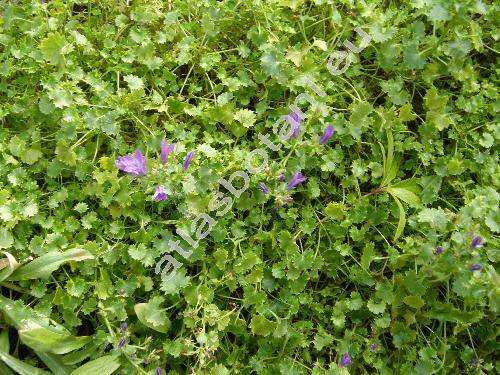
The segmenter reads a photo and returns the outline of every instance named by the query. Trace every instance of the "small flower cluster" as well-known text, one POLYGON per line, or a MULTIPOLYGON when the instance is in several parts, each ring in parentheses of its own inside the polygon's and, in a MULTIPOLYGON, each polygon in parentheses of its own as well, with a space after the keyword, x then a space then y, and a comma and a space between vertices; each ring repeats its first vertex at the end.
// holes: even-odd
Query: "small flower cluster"
MULTIPOLYGON (((302 120, 298 113, 292 111, 288 116, 287 120, 290 124, 292 129, 289 138, 297 137, 300 132, 300 124, 302 120)), ((296 172, 286 186, 286 190, 291 190, 300 184, 301 184, 308 179, 300 172, 296 172)), ((327 126, 324 130, 322 135, 319 139, 319 143, 323 145, 327 143, 329 139, 333 137, 334 131, 334 126, 327 126)), ((258 186, 261 191, 266 195, 270 193, 269 189, 264 182, 260 182, 258 186)), ((286 180, 284 175, 280 175, 280 177, 276 180, 279 182, 283 182, 286 180)))
MULTIPOLYGON (((135 150, 134 155, 127 155, 119 157, 115 162, 115 166, 120 170, 133 176, 143 175, 147 175, 147 169, 146 165, 147 159, 140 150, 135 150)), ((288 120, 292 128, 290 138, 297 137, 300 132, 300 124, 302 119, 297 112, 291 112, 288 116, 288 120)), ((175 143, 168 144, 164 137, 160 147, 160 160, 162 164, 166 163, 169 155, 174 149, 175 143)), ((297 172, 287 184, 286 189, 290 190, 307 180, 301 172, 297 172)), ((157 185, 152 198, 157 201, 165 201, 168 197, 167 192, 163 186, 157 185)), ((319 143, 323 145, 334 135, 334 127, 328 125, 324 130, 322 135, 319 139, 319 143)), ((194 151, 190 151, 186 156, 182 165, 183 171, 187 170, 195 155, 194 151)), ((265 195, 270 192, 265 183, 261 182, 258 187, 265 195)))
MULTIPOLYGON (((127 331, 128 327, 127 323, 126 322, 122 322, 121 325, 121 330, 124 334, 127 331)), ((121 349, 126 343, 126 339, 124 336, 120 341, 118 345, 118 348, 121 349)))
MULTIPOLYGON (((474 249, 479 247, 483 245, 483 241, 482 237, 478 236, 475 236, 471 242, 470 244, 470 248, 474 249)), ((482 268, 481 264, 477 263, 472 265, 471 265, 467 268, 471 271, 480 271, 482 268)), ((436 255, 441 255, 443 252, 443 248, 442 246, 438 246, 435 251, 436 255)))
MULTIPOLYGON (((128 155, 119 157, 115 162, 115 166, 119 169, 133 176, 142 175, 147 175, 146 161, 147 161, 140 150, 136 150, 133 156, 128 155)), ((167 144, 166 139, 163 137, 160 149, 160 160, 162 164, 166 163, 169 155, 174 149, 176 143, 167 144)), ((155 188, 153 199, 157 201, 162 201, 167 200, 168 196, 163 186, 160 185, 155 188)), ((186 170, 189 166, 195 155, 193 151, 190 151, 186 156, 181 169, 186 170)))
MULTIPOLYGON (((128 329, 128 326, 126 322, 122 322, 120 326, 121 330, 123 334, 127 334, 126 333, 128 329)), ((119 342, 118 345, 118 349, 122 350, 126 343, 126 338, 122 337, 119 342)), ((162 375, 162 370, 160 367, 156 367, 156 375, 162 375)), ((129 356, 133 359, 137 359, 137 354, 138 353, 134 352, 129 356)), ((142 362, 142 364, 147 365, 149 362, 147 356, 142 362)))

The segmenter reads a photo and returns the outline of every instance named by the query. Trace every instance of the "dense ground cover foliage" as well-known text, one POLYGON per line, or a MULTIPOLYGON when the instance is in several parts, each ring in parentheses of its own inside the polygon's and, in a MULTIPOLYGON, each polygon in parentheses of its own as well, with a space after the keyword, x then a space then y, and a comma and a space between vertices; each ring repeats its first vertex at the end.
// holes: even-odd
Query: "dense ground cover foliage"
POLYGON ((488 0, 337 1, 325 0, 217 1, 213 0, 131 1, 92 0, 48 1, 0 1, 0 374, 46 374, 250 374, 425 374, 498 373, 498 340, 499 280, 495 269, 498 259, 499 206, 498 121, 498 6, 488 0), (168 245, 178 227, 192 234, 191 223, 219 191, 233 197, 233 205, 185 260, 168 245), (236 199, 217 182, 241 169, 248 152, 262 146, 258 134, 267 134, 282 149, 269 152, 269 167, 250 176, 249 188, 236 199), (301 119, 298 135, 280 143, 272 126, 302 91, 314 96, 318 105, 300 104, 307 117, 301 119), (370 45, 355 55, 345 73, 333 77, 326 67, 327 58, 347 40, 359 46, 356 26, 370 34, 370 45), (154 267, 168 253, 183 263, 171 280, 161 280, 154 267), (126 169, 136 149, 148 160, 132 176, 116 168, 126 169), (287 190, 287 183, 300 171, 307 180, 287 190), (318 142, 328 124, 335 128, 332 138, 318 142), (312 80, 327 94, 319 97, 306 82, 312 80), (160 154, 163 139, 175 149, 160 154))

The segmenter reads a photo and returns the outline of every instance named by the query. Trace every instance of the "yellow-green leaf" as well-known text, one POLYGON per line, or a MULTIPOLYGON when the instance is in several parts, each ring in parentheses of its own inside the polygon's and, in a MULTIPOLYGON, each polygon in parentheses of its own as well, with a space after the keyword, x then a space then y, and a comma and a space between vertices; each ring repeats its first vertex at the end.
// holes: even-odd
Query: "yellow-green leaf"
POLYGON ((411 295, 413 296, 408 296, 403 299, 403 302, 407 305, 416 309, 420 309, 425 303, 421 297, 417 295, 411 295))
POLYGON ((118 354, 114 354, 101 357, 95 360, 89 362, 78 368, 71 373, 71 375, 95 375, 93 374, 102 375, 109 375, 116 371, 120 366, 118 359, 118 354))
POLYGON ((90 341, 92 337, 86 336, 74 336, 66 332, 60 333, 48 328, 38 327, 40 328, 23 329, 19 330, 19 337, 24 344, 38 351, 59 354, 64 354, 78 349, 82 347, 90 341))

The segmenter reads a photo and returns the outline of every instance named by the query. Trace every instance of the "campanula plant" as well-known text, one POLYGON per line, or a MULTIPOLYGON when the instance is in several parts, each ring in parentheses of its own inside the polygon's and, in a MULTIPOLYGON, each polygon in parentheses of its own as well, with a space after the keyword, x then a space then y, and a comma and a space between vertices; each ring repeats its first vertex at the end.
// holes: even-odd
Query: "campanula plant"
POLYGON ((377 374, 494 374, 498 372, 498 235, 500 227, 498 100, 498 5, 491 0, 351 1, 180 1, 0 1, 0 374, 377 374))

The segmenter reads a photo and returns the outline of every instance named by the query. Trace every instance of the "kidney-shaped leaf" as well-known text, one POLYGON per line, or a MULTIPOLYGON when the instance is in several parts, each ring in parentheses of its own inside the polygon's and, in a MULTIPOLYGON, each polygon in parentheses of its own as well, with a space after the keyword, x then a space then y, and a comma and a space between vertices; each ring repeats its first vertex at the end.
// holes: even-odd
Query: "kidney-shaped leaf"
POLYGON ((150 328, 157 331, 162 333, 166 333, 170 327, 171 323, 166 314, 154 301, 147 303, 139 303, 134 306, 134 309, 138 318, 141 323, 150 328))

